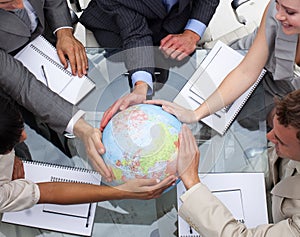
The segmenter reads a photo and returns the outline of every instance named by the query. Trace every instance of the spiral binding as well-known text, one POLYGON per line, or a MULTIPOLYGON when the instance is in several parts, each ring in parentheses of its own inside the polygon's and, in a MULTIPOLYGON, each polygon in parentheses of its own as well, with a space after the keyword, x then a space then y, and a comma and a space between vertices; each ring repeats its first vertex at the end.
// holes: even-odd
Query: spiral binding
POLYGON ((72 73, 64 68, 63 66, 58 63, 50 57, 47 55, 42 51, 38 48, 32 44, 29 46, 35 51, 41 55, 57 67, 61 70, 65 72, 68 76, 72 77, 72 73))
POLYGON ((50 167, 55 168, 59 168, 69 170, 81 172, 95 174, 99 174, 98 172, 94 170, 90 170, 86 168, 78 167, 73 167, 65 165, 56 164, 40 161, 33 161, 23 160, 23 163, 33 164, 36 165, 50 167))
POLYGON ((51 177, 50 181, 53 182, 61 182, 76 183, 82 183, 87 184, 91 184, 93 183, 81 181, 70 179, 60 177, 52 176, 51 177))
MULTIPOLYGON (((256 81, 251 87, 251 89, 247 95, 244 99, 239 106, 239 107, 231 118, 228 122, 223 131, 221 132, 223 133, 227 132, 226 131, 232 123, 240 111, 251 95, 256 88, 259 83, 263 77, 265 75, 266 71, 264 68, 256 81)), ((231 108, 231 105, 230 106, 231 108)))

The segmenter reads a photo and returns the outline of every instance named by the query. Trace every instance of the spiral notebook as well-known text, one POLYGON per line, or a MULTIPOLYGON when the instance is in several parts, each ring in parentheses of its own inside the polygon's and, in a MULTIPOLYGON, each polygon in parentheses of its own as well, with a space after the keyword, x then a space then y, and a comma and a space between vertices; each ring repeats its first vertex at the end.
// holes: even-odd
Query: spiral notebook
POLYGON ((15 56, 16 59, 22 62, 24 66, 28 68, 36 77, 39 80, 49 87, 53 91, 58 94, 66 100, 73 104, 77 104, 91 91, 95 88, 95 83, 91 79, 86 76, 80 77, 72 75, 70 65, 66 70, 61 63, 56 51, 56 48, 46 40, 43 36, 40 36, 31 42, 16 55, 15 56))
MULTIPOLYGON (((38 204, 29 209, 16 212, 7 212, 3 214, 2 220, 3 222, 27 226, 49 230, 57 231, 67 233, 87 236, 91 236, 97 203, 86 203, 84 204, 61 205, 51 204, 38 204)), ((100 173, 82 168, 71 167, 39 162, 23 161, 26 179, 36 182, 74 182, 95 184, 100 186, 101 180, 100 173)))
MULTIPOLYGON (((176 97, 175 96, 174 102, 187 108, 194 110, 206 100, 217 88, 228 74, 242 61, 243 57, 241 54, 220 41, 218 41, 201 64, 176 97)), ((261 80, 265 73, 265 70, 263 69, 256 81, 252 86, 230 105, 200 120, 215 130, 222 135, 226 132, 246 102, 261 80)))

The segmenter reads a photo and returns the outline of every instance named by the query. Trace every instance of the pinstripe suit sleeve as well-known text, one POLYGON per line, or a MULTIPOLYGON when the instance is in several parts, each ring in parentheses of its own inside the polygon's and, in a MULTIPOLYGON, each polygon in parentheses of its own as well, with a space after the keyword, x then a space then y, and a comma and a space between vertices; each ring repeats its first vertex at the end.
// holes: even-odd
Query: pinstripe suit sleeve
POLYGON ((0 61, 1 65, 0 76, 0 86, 3 91, 11 96, 16 101, 34 114, 39 116, 44 122, 48 123, 51 128, 57 132, 63 133, 66 128, 68 123, 72 117, 78 110, 78 109, 71 104, 60 97, 45 86, 39 81, 18 61, 4 51, 0 49, 0 61))
POLYGON ((190 19, 196 19, 198 20, 207 26, 212 18, 220 1, 218 0, 194 0, 192 4, 193 4, 192 11, 191 16, 190 14, 190 19))

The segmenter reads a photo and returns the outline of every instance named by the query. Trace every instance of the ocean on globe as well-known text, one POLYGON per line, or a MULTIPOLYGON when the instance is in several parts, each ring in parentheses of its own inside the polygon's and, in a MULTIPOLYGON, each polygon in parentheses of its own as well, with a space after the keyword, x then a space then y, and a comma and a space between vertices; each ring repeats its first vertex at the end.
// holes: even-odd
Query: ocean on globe
POLYGON ((115 177, 113 184, 120 184, 127 180, 135 178, 153 178, 162 180, 169 175, 176 173, 176 163, 178 148, 178 137, 181 127, 181 122, 174 116, 164 111, 160 106, 145 104, 140 104, 129 107, 125 110, 118 113, 113 117, 104 129, 102 140, 106 150, 103 158, 106 163, 112 170, 115 177))

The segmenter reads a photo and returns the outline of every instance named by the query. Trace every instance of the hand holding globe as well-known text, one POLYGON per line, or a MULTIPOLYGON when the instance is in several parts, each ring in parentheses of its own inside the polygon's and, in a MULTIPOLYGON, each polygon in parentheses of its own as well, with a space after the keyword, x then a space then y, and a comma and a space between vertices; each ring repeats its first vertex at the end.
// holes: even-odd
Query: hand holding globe
POLYGON ((176 170, 178 147, 178 135, 181 129, 181 122, 174 116, 166 112, 159 106, 147 104, 139 104, 130 107, 125 110, 118 113, 112 118, 103 131, 103 143, 106 149, 103 159, 111 169, 115 178, 113 185, 123 184, 125 181, 138 178, 152 178, 162 180, 171 175, 176 174, 176 170))

